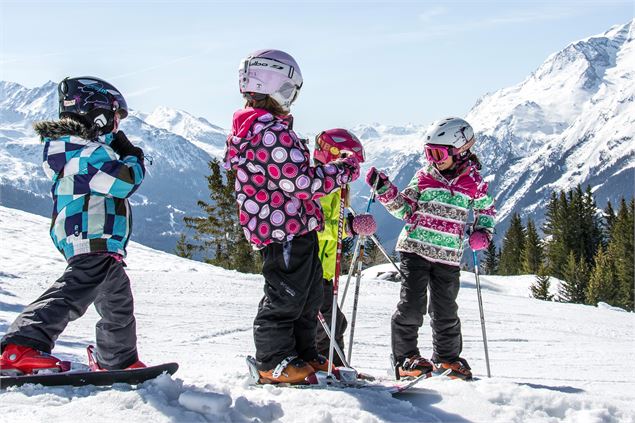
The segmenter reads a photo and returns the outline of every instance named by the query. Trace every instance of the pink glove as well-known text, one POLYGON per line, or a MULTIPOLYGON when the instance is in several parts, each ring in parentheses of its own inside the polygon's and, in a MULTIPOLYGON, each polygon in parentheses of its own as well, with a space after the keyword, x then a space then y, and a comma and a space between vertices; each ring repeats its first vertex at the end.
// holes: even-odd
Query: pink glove
POLYGON ((373 235, 376 231, 377 227, 376 222, 374 218, 371 214, 359 214, 352 219, 352 228, 354 232, 359 235, 366 236, 373 235))
POLYGON ((354 156, 348 156, 336 160, 331 162, 339 167, 343 167, 349 171, 348 179, 342 178, 340 185, 341 185, 355 181, 360 175, 360 169, 359 160, 354 156))
POLYGON ((483 231, 478 230, 471 233, 469 237, 469 242, 470 248, 474 251, 478 251, 486 249, 489 246, 490 242, 488 235, 483 231))
POLYGON ((367 184, 372 187, 375 184, 375 180, 379 179, 376 186, 377 191, 379 191, 385 186, 389 184, 388 176, 383 172, 377 170, 373 165, 368 171, 365 179, 367 184))

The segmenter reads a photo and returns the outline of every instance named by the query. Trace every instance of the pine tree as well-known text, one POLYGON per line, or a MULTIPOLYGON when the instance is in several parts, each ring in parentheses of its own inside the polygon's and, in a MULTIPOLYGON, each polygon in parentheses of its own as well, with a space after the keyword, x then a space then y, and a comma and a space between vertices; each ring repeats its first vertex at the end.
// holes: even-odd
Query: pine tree
POLYGON ((184 258, 191 259, 193 258, 193 252, 195 248, 192 244, 187 243, 185 234, 183 232, 177 241, 176 245, 175 250, 176 255, 184 258))
POLYGON ((515 213, 511 219, 510 226, 506 233, 503 241, 503 245, 501 249, 501 256, 499 264, 499 274, 504 275, 519 275, 522 271, 522 264, 521 259, 525 241, 525 229, 522 224, 519 213, 515 213))
MULTIPOLYGON (((383 255, 380 250, 372 239, 369 237, 367 237, 364 245, 365 247, 365 258, 364 262, 367 267, 369 267, 384 263, 385 260, 383 255)), ((379 238, 376 239, 380 242, 379 238)))
POLYGON ((629 206, 622 197, 618 213, 613 223, 608 245, 607 249, 608 255, 612 260, 614 264, 618 286, 618 300, 615 305, 617 305, 628 310, 633 310, 634 301, 633 294, 633 285, 635 280, 634 231, 634 202, 632 199, 629 206))
POLYGON ((582 203, 580 219, 582 229, 581 233, 583 246, 581 248, 582 256, 578 256, 584 259, 588 265, 592 265, 593 261, 598 249, 603 241, 602 225, 599 216, 599 211, 592 193, 591 188, 588 184, 585 192, 582 196, 582 203))
POLYGON ((202 209, 203 215, 198 217, 184 217, 185 226, 194 232, 193 241, 189 243, 182 239, 178 248, 183 252, 197 253, 202 257, 203 261, 229 269, 234 269, 244 272, 257 272, 260 259, 258 255, 252 251, 238 222, 236 202, 234 194, 235 171, 224 172, 218 159, 212 159, 208 164, 211 173, 207 176, 210 202, 200 200, 196 203, 202 209))
POLYGON ((586 294, 586 300, 588 304, 596 305, 599 302, 604 302, 616 306, 619 302, 619 283, 617 280, 615 265, 612 259, 601 246, 595 258, 595 266, 591 274, 586 294))
POLYGON ((496 275, 498 272, 500 253, 497 249, 495 243, 491 242, 486 250, 484 254, 485 258, 483 264, 484 269, 484 274, 489 275, 496 275))
POLYGON ((542 265, 543 259, 543 248, 534 223, 532 219, 528 219, 526 233, 525 241, 521 257, 522 261, 522 272, 529 274, 537 274, 537 273, 542 265))
POLYGON ((552 301, 553 295, 549 293, 550 283, 550 277, 546 275, 544 269, 540 269, 536 278, 535 282, 530 286, 531 296, 534 298, 547 301, 552 301))
POLYGON ((353 256, 356 241, 357 237, 350 237, 342 239, 342 251, 341 264, 340 266, 341 272, 350 272, 350 268, 353 256))
POLYGON ((579 303, 584 304, 586 301, 586 292, 590 276, 590 271, 589 267, 584 259, 576 259, 574 252, 572 250, 569 254, 563 273, 563 281, 559 288, 558 300, 562 302, 575 303, 579 303))
POLYGON ((615 212, 610 201, 608 201, 606 207, 604 211, 604 218, 605 224, 603 227, 604 237, 608 242, 616 217, 615 212))
POLYGON ((567 213, 568 202, 565 195, 562 191, 559 196, 553 191, 545 214, 545 221, 543 227, 543 231, 546 237, 546 241, 545 256, 548 273, 553 276, 562 279, 562 270, 566 261, 568 253, 566 246, 565 240, 567 213))

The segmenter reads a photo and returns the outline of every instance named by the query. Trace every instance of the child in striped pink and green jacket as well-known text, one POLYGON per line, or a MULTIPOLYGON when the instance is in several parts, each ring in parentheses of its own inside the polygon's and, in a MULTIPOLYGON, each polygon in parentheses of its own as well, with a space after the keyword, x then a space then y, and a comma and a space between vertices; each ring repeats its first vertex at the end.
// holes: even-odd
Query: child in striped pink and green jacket
POLYGON ((471 372, 466 360, 460 357, 462 341, 456 301, 459 288, 460 265, 463 251, 464 236, 470 211, 474 213, 474 223, 470 229, 469 244, 473 250, 485 249, 491 240, 495 223, 494 199, 488 194, 488 186, 479 173, 480 165, 477 158, 470 150, 475 141, 472 127, 461 118, 446 118, 434 123, 426 134, 425 152, 429 163, 415 174, 408 186, 401 193, 384 173, 371 168, 365 180, 371 186, 377 181, 378 199, 392 215, 406 222, 397 242, 396 249, 401 255, 401 268, 406 277, 402 284, 401 299, 392 318, 392 347, 397 377, 414 377, 427 372, 451 369, 451 376, 470 380, 471 372), (427 293, 430 289, 430 314, 433 337, 433 349, 431 361, 421 357, 417 342, 418 329, 422 325, 427 306, 427 293))

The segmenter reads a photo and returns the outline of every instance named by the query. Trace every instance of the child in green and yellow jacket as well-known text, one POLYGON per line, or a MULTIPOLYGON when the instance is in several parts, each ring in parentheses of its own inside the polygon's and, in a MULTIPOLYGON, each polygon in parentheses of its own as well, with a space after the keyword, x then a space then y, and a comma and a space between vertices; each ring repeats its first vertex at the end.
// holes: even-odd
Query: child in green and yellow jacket
MULTIPOLYGON (((333 310, 333 281, 336 272, 338 235, 342 190, 338 189, 319 199, 323 211, 324 229, 318 233, 319 249, 319 255, 323 270, 323 302, 320 310, 326 322, 330 326, 333 310)), ((364 153, 360 142, 355 135, 344 129, 332 129, 320 133, 316 138, 316 147, 314 153, 314 159, 318 162, 325 164, 348 154, 355 155, 360 162, 364 162, 364 153)), ((347 321, 340 308, 336 304, 336 320, 335 339, 341 350, 344 350, 343 336, 347 326, 347 321)), ((316 339, 318 352, 323 355, 328 356, 329 352, 330 340, 323 328, 319 324, 316 339)), ((345 225, 345 232, 341 235, 345 237, 355 234, 355 222, 350 219, 346 221, 352 223, 345 225)), ((335 366, 344 365, 336 353, 332 361, 335 366)), ((372 216, 356 216, 356 220, 372 220, 372 216)), ((345 208, 350 205, 347 197, 344 202, 345 208)))

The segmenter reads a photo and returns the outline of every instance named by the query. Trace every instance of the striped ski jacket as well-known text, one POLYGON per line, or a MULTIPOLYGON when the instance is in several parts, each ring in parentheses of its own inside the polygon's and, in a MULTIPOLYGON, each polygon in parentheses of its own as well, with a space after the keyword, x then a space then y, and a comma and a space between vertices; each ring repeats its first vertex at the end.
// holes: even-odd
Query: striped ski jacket
POLYGON ((464 236, 470 209, 474 212, 473 230, 482 230, 492 236, 494 229, 496 212, 493 199, 488 193, 488 184, 484 182, 475 165, 470 162, 452 180, 447 180, 432 164, 417 171, 408 186, 401 192, 391 183, 379 193, 378 199, 392 215, 407 222, 399 236, 396 247, 397 251, 414 253, 433 262, 438 262, 459 267, 462 258, 464 236))

